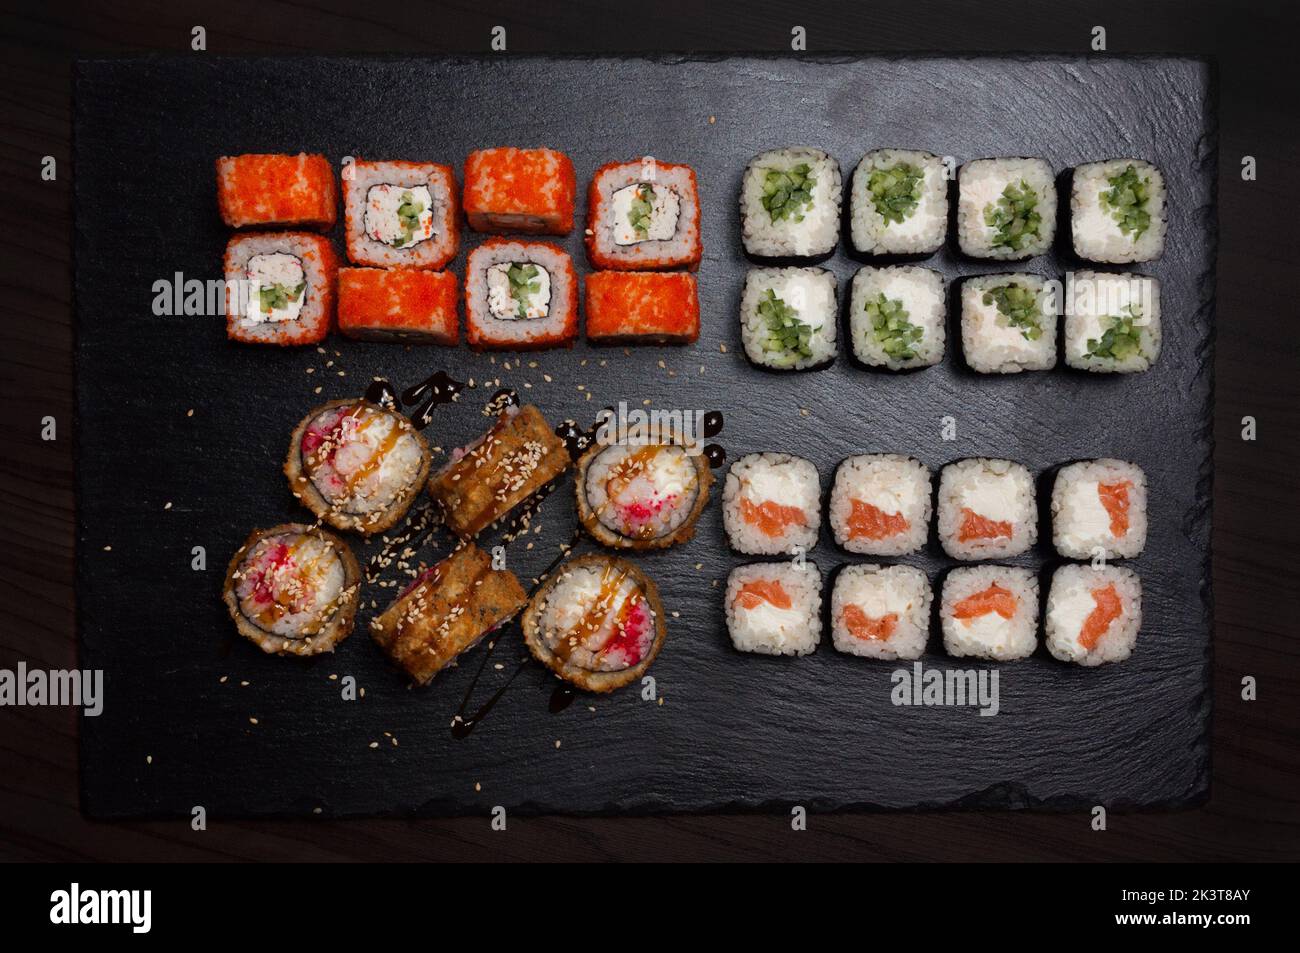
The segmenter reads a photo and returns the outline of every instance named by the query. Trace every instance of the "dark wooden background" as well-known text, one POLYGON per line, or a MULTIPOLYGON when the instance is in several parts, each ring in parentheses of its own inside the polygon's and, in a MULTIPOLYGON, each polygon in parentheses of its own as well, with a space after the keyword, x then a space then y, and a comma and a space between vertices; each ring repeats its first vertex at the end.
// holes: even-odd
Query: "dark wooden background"
POLYGON ((935 3, 824 5, 755 0, 732 7, 679 0, 644 0, 621 8, 598 2, 416 4, 400 0, 251 2, 26 3, 3 0, 0 86, 0 601, 9 612, 0 629, 0 667, 74 668, 74 448, 71 277, 71 60, 81 53, 189 52, 192 26, 207 28, 207 53, 486 52, 492 26, 505 25, 512 52, 786 51, 794 24, 807 28, 809 49, 1088 52, 1093 26, 1105 27, 1109 52, 1169 52, 1211 55, 1220 69, 1220 157, 1214 581, 1216 607, 1212 797, 1206 806, 1182 812, 1111 815, 1107 832, 1093 833, 1086 815, 934 813, 813 816, 807 832, 793 833, 785 816, 513 819, 506 833, 492 833, 485 819, 214 823, 203 833, 176 822, 109 824, 85 820, 78 808, 76 716, 70 709, 0 708, 0 860, 814 859, 901 860, 1294 860, 1300 857, 1300 656, 1295 621, 1300 615, 1294 545, 1300 489, 1300 311, 1297 307, 1300 140, 1295 114, 1297 13, 1290 4, 1175 2, 935 3), (1259 700, 1240 701, 1240 680, 1249 674, 1259 681, 1259 700), (58 180, 41 182, 40 161, 47 154, 58 159, 58 180), (1258 161, 1258 181, 1243 183, 1238 170, 1247 154, 1258 161), (43 416, 58 418, 59 440, 38 439, 43 416), (1258 421, 1258 440, 1241 440, 1242 417, 1258 421))

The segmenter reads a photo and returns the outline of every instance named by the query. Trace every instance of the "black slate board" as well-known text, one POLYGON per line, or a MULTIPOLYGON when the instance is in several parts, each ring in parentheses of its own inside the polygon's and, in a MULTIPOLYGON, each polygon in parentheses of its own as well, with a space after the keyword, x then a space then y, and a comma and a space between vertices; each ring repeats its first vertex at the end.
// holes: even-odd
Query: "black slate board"
MULTIPOLYGON (((81 61, 76 75, 76 308, 78 320, 78 600, 83 666, 106 670, 105 712, 81 721, 83 806, 92 816, 187 815, 196 804, 217 815, 480 813, 500 804, 515 812, 615 812, 872 807, 1179 806, 1203 799, 1208 789, 1209 519, 1215 136, 1210 71, 1202 62, 1162 58, 704 58, 238 59, 199 57, 81 61), (1146 620, 1135 656, 1121 665, 1083 671, 1039 654, 1000 670, 1001 714, 983 719, 973 709, 892 707, 891 664, 866 662, 823 647, 808 659, 771 659, 734 653, 723 630, 720 588, 739 558, 726 550, 716 501, 691 545, 643 559, 675 613, 666 647, 653 669, 662 705, 630 689, 547 713, 554 680, 528 665, 468 739, 453 739, 448 726, 481 664, 482 646, 425 690, 410 690, 359 629, 334 655, 308 661, 267 657, 235 636, 218 596, 225 561, 251 528, 301 517, 278 469, 291 427, 315 403, 360 392, 375 374, 407 386, 439 368, 480 385, 435 420, 431 442, 449 447, 481 430, 487 378, 515 387, 553 419, 586 419, 615 402, 724 411, 728 454, 781 449, 810 457, 828 482, 839 459, 854 452, 911 452, 933 468, 967 455, 1009 456, 1040 474, 1067 460, 1107 455, 1138 461, 1151 480, 1151 532, 1147 552, 1131 564, 1144 578, 1146 620), (581 191, 599 163, 649 153, 696 167, 703 201, 702 336, 694 348, 545 352, 508 371, 471 351, 328 342, 328 354, 236 347, 225 342, 221 317, 154 317, 152 283, 173 275, 217 279, 227 232, 216 215, 212 162, 221 153, 289 150, 461 163, 471 148, 545 143, 573 156, 581 191), (957 157, 1044 155, 1056 170, 1118 154, 1148 157, 1165 171, 1172 210, 1165 258, 1142 269, 1162 280, 1165 349, 1154 371, 1125 378, 1088 377, 1064 370, 996 378, 964 371, 954 341, 941 367, 894 377, 839 362, 824 372, 782 377, 754 370, 741 357, 735 312, 745 269, 735 198, 745 161, 762 149, 799 143, 826 148, 848 171, 867 148, 911 146, 957 157), (355 677, 365 698, 345 703, 333 675, 355 677), (206 547, 207 571, 191 571, 191 547, 206 547), (958 440, 940 439, 943 416, 957 418, 958 440)), ((511 566, 526 579, 549 561, 574 524, 568 484, 545 505, 534 550, 511 546, 511 566)), ((474 707, 506 682, 524 648, 504 637, 476 688, 474 707)), ((959 260, 950 246, 929 261, 950 278, 1004 269, 959 260)), ((862 559, 837 552, 827 532, 812 555, 824 571, 862 559)), ((950 563, 933 545, 915 559, 937 584, 950 563)), ((1054 276, 1076 264, 1056 253, 1030 262, 1029 269, 1054 276)), ((858 265, 841 250, 828 263, 843 283, 858 265)), ((972 667, 944 657, 936 631, 926 666, 972 667)), ((1043 544, 1017 564, 1050 567, 1058 562, 1043 544)), ((580 227, 565 242, 584 272, 580 227)))

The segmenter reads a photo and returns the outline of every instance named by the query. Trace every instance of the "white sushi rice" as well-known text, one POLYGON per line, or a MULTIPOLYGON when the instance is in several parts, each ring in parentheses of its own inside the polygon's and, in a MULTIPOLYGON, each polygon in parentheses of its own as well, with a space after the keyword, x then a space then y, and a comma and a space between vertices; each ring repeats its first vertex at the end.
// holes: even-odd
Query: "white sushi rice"
POLYGON ((536 338, 550 338, 564 329, 575 306, 576 286, 570 258, 563 249, 550 243, 530 241, 486 244, 476 247, 469 254, 465 275, 467 310, 467 321, 487 339, 499 345, 504 344, 526 348, 536 338), (533 264, 546 272, 534 279, 538 289, 530 298, 529 317, 500 317, 506 312, 497 306, 503 297, 509 298, 508 280, 501 266, 533 264))
POLYGON ((791 563, 762 563, 739 566, 730 573, 725 596, 725 607, 728 630, 734 647, 740 651, 771 655, 806 655, 814 651, 819 643, 821 631, 821 574, 814 562, 806 561, 801 567, 791 563), (763 599, 750 609, 738 603, 745 584, 755 582, 778 582, 791 602, 790 608, 780 608, 763 599))
POLYGON ((695 179, 689 166, 655 163, 651 158, 600 169, 592 182, 592 200, 599 212, 593 219, 594 234, 590 239, 599 254, 620 259, 621 267, 635 268, 680 266, 696 262, 700 236, 700 209, 695 179), (629 212, 632 201, 640 196, 638 189, 644 183, 654 192, 648 226, 642 234, 632 227, 629 212))
POLYGON ((932 592, 928 579, 922 570, 908 566, 880 566, 867 564, 847 566, 836 575, 831 602, 832 638, 834 646, 838 651, 859 656, 886 660, 919 658, 924 652, 928 638, 932 592), (888 620, 893 630, 884 635, 874 626, 866 632, 854 631, 856 621, 880 626, 880 620, 888 620))
POLYGON ((1142 469, 1134 464, 1116 459, 1099 459, 1066 465, 1058 472, 1053 488, 1051 502, 1053 543, 1058 552, 1067 558, 1091 559, 1100 554, 1106 558, 1131 558, 1140 554, 1145 545, 1148 526, 1146 477, 1142 469), (1128 503, 1127 514, 1128 526, 1121 536, 1112 531, 1112 518, 1102 499, 1101 486, 1126 488, 1128 503))
POLYGON ((1037 513, 1033 477, 1024 466, 1005 459, 971 458, 946 465, 941 473, 938 495, 938 533, 943 548, 952 557, 964 560, 992 559, 1022 554, 1037 541, 1037 513), (1010 534, 985 538, 973 537, 963 540, 963 526, 978 519, 999 524, 1009 524, 1010 534))
POLYGON ((356 264, 374 267, 440 267, 455 254, 458 245, 456 183, 447 168, 431 163, 365 161, 358 159, 350 167, 351 177, 344 176, 344 197, 346 244, 349 259, 356 264), (409 234, 402 228, 397 212, 405 200, 420 208, 415 231, 409 234))
POLYGON ((971 657, 1002 661, 1021 659, 1032 654, 1037 645, 1038 581, 1029 569, 1002 566, 980 566, 953 569, 943 583, 940 614, 945 648, 949 655, 956 657, 971 657), (1013 610, 1009 619, 996 610, 968 618, 957 618, 955 614, 963 601, 986 591, 993 585, 1005 590, 1014 598, 1013 610))
POLYGON ((1093 372, 1110 373, 1131 373, 1148 370, 1159 357, 1162 341, 1159 281, 1143 275, 1083 271, 1070 276, 1065 315, 1065 360, 1068 366, 1093 372), (1134 334, 1137 338, 1136 350, 1128 354, 1127 347, 1134 334), (1105 336, 1108 330, 1113 332, 1111 342, 1105 336), (1117 356, 1115 352, 1117 346, 1123 349, 1117 356))
POLYGON ((820 268, 754 268, 747 273, 740 309, 741 337, 746 354, 755 364, 779 370, 801 370, 831 362, 837 354, 837 283, 834 273, 820 268), (806 339, 794 348, 786 347, 782 334, 799 325, 805 325, 809 330, 806 339))
POLYGON ((816 257, 833 251, 837 243, 840 225, 841 177, 838 161, 821 150, 804 147, 769 150, 751 159, 743 176, 740 199, 743 244, 747 253, 761 257, 816 257), (813 180, 810 204, 802 204, 790 214, 774 219, 764 203, 769 173, 784 173, 806 165, 813 180))
POLYGON ((1166 192, 1162 174, 1158 168, 1140 159, 1118 159, 1081 165, 1074 169, 1071 193, 1071 231, 1075 253, 1085 260, 1108 263, 1123 263, 1149 261, 1159 258, 1163 253, 1166 228, 1166 192), (1150 217, 1145 228, 1124 230, 1109 199, 1123 183, 1118 180, 1130 166, 1148 192, 1143 209, 1150 217))
POLYGON ((961 284, 961 328, 963 352, 966 362, 973 370, 983 373, 1016 373, 1026 370, 1046 370, 1055 366, 1057 358, 1057 312, 1061 304, 1042 277, 1024 272, 968 278, 961 284), (1022 319, 1008 314, 999 306, 1004 287, 1020 295, 1031 291, 1035 298, 1034 307, 1027 309, 1022 319))
POLYGON ((882 556, 902 555, 920 550, 927 538, 931 511, 931 476, 928 468, 914 458, 893 454, 871 454, 848 457, 837 468, 829 503, 829 518, 837 544, 850 552, 882 556), (886 516, 906 520, 906 526, 879 539, 872 539, 855 527, 855 513, 865 517, 871 513, 869 507, 886 516))
POLYGON ((1045 253, 1051 248, 1055 234, 1057 211, 1057 196, 1052 169, 1044 160, 1036 158, 992 158, 971 161, 963 166, 958 177, 958 239, 962 252, 972 257, 1005 260, 1021 260, 1045 253), (1017 248, 998 243, 999 228, 988 217, 1008 211, 1003 201, 1007 190, 1019 191, 1027 188, 1035 194, 1034 209, 1040 220, 1017 248))
POLYGON ((788 555, 796 545, 806 551, 816 546, 820 527, 821 494, 818 472, 812 462, 784 453, 756 453, 740 457, 732 464, 726 479, 723 496, 724 525, 731 547, 738 552, 756 555, 788 555), (747 513, 765 512, 778 507, 798 509, 802 518, 783 527, 783 532, 769 534, 745 518, 747 513))
POLYGON ((1095 567, 1068 564, 1057 569, 1052 577, 1045 612, 1045 632, 1047 648, 1056 659, 1089 667, 1127 659, 1133 650, 1141 624, 1141 582, 1137 574, 1126 568, 1114 566, 1095 567), (1106 596, 1110 586, 1120 601, 1120 615, 1109 622, 1102 634, 1091 645, 1082 642, 1082 630, 1094 612, 1105 611, 1094 593, 1106 596))
POLYGON ((946 301, 943 277, 938 271, 914 266, 864 267, 857 272, 851 284, 850 309, 850 332, 852 351, 857 360, 867 365, 901 370, 934 365, 943 359, 946 340, 946 301), (920 339, 915 338, 915 332, 890 327, 889 316, 899 306, 902 310, 901 318, 908 324, 920 330, 920 339), (876 309, 874 313, 868 310, 868 303, 876 309), (886 302, 883 308, 880 299, 882 294, 886 302))
POLYGON ((855 169, 850 190, 851 235, 854 247, 860 254, 928 254, 937 251, 945 241, 948 218, 948 185, 943 160, 929 152, 891 149, 881 149, 867 153, 855 169), (900 209, 887 219, 877 202, 887 199, 887 194, 878 196, 872 192, 873 176, 878 184, 893 184, 896 191, 911 181, 913 185, 908 195, 915 204, 910 210, 900 209))

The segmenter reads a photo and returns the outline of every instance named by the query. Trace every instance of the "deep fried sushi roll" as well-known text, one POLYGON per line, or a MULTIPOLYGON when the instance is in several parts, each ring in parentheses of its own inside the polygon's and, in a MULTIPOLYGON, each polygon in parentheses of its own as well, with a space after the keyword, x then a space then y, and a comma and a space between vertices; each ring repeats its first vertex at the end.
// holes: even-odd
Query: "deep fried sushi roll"
POLYGON ((428 684, 438 672, 516 614, 527 602, 527 595, 511 571, 492 569, 491 558, 473 543, 465 543, 427 571, 381 614, 370 621, 371 635, 388 656, 419 684, 428 684))
POLYGON ((526 608, 521 622, 525 639, 534 656, 561 678, 582 689, 595 692, 608 692, 639 679, 658 654, 665 636, 664 611, 656 585, 637 566, 620 558, 591 554, 572 559, 559 567, 543 584, 526 608))
POLYGON ((662 549, 688 540, 694 535, 695 525, 708 500, 712 474, 704 454, 691 454, 686 447, 676 443, 656 443, 647 445, 592 445, 578 461, 575 485, 579 518, 589 534, 603 545, 620 549, 662 549))
POLYGON ((507 409, 488 433, 474 443, 453 452, 451 461, 429 480, 428 493, 440 505, 447 527, 462 539, 470 540, 570 466, 571 459, 563 441, 559 439, 536 407, 527 405, 507 409))
POLYGON ((246 154, 237 156, 222 156, 216 160, 219 210, 225 224, 233 228, 302 227, 327 230, 335 224, 337 199, 333 168, 323 155, 246 154))
POLYGON ((391 527, 405 515, 427 478, 430 467, 430 452, 426 441, 405 416, 362 399, 343 399, 329 402, 311 411, 294 430, 284 470, 294 494, 318 517, 334 527, 368 535, 391 527))
POLYGON ((351 551, 340 539, 321 529, 300 524, 285 524, 253 532, 231 559, 225 579, 223 599, 240 633, 269 654, 310 655, 330 651, 351 633, 360 596, 360 569, 351 551))

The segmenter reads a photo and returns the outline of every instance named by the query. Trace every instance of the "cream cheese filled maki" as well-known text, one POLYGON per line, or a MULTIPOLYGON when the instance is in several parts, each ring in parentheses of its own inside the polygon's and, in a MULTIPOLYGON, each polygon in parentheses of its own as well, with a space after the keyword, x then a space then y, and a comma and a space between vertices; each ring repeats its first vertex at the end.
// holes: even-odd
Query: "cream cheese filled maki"
POLYGON ((831 601, 832 642, 838 651, 865 657, 889 660, 919 658, 926 649, 933 593, 923 570, 908 566, 881 566, 865 564, 845 566, 836 576, 831 601))
POLYGON ((359 398, 331 401, 308 414, 294 430, 284 469, 294 493, 314 514, 335 528, 371 534, 391 527, 405 515, 429 475, 430 453, 426 441, 403 415, 359 398))
POLYGON ((933 365, 942 360, 946 341, 946 298, 942 274, 929 269, 910 266, 880 268, 864 267, 857 272, 851 284, 850 309, 850 329, 852 352, 857 360, 869 366, 903 370, 933 365))
POLYGON ((983 373, 1016 373, 1026 370, 1046 370, 1055 366, 1057 358, 1056 342, 1057 312, 1059 305, 1042 277, 1025 273, 971 277, 961 283, 961 327, 963 354, 971 369, 983 373))
POLYGON ((240 633, 269 654, 310 655, 330 651, 351 633, 360 596, 360 569, 352 553, 345 543, 326 531, 300 524, 285 524, 253 532, 229 562, 222 597, 240 633))
POLYGON ((696 176, 690 166, 660 162, 649 156, 632 162, 607 164, 595 172, 588 192, 587 247, 591 264, 600 269, 623 269, 696 268, 701 258, 700 211, 696 176))
POLYGON ((1031 570, 1004 566, 979 566, 953 569, 947 576, 943 585, 940 613, 945 649, 953 657, 971 657, 1001 661, 1020 659, 1031 655, 1037 646, 1038 583, 1031 570))
POLYGON ((639 679, 658 654, 665 636, 664 611, 656 585, 633 563, 614 557, 592 554, 570 559, 549 576, 530 602, 521 620, 525 639, 533 655, 559 677, 586 691, 608 692, 639 679))
POLYGON ((1162 341, 1159 282, 1154 278, 1130 274, 1106 274, 1087 271, 1071 275, 1065 319, 1065 359, 1068 366, 1082 370, 1101 373, 1132 373, 1149 369, 1159 357, 1162 341))
POLYGON ((799 147, 773 150, 759 154, 748 164, 742 180, 740 203, 743 242, 747 254, 760 257, 817 257, 832 252, 837 243, 840 224, 841 178, 838 161, 819 149, 799 147))
POLYGON ((802 370, 824 365, 834 360, 836 353, 837 326, 836 279, 833 273, 819 268, 755 268, 748 272, 742 297, 740 319, 742 340, 747 357, 755 364, 777 370, 802 370))
POLYGON ((877 555, 901 555, 919 550, 927 539, 931 509, 931 479, 929 470, 917 460, 902 455, 886 454, 852 456, 844 460, 837 469, 829 503, 829 518, 837 543, 850 552, 877 555))
POLYGON ((938 494, 938 535, 945 551, 954 558, 968 560, 997 558, 1022 554, 1037 541, 1037 512, 1034 483, 1029 471, 1021 464, 999 459, 973 458, 956 462, 942 469, 938 494))
POLYGON ((1057 195, 1051 167, 1041 158, 995 158, 975 160, 963 166, 958 177, 958 238, 962 252, 972 257, 1006 260, 1024 259, 1045 253, 1051 248, 1055 234, 1057 210, 1057 195))
POLYGON ((459 246, 459 208, 454 174, 450 166, 404 161, 371 161, 356 158, 344 180, 344 200, 347 250, 349 259, 356 264, 377 267, 443 268, 456 254, 459 246))
POLYGON ((1054 483, 1051 501, 1053 543, 1059 553, 1069 558, 1091 559, 1099 555, 1109 558, 1126 558, 1138 556, 1145 546, 1148 522, 1146 477, 1141 468, 1131 463, 1113 459, 1100 459, 1071 464, 1060 469, 1054 483))
POLYGON ((725 596, 726 621, 733 646, 740 651, 771 655, 806 655, 816 650, 821 635, 821 575, 815 563, 807 562, 800 566, 790 563, 759 563, 737 567, 729 575, 725 596))
POLYGON ((660 549, 686 541, 693 536, 696 523, 708 499, 713 474, 703 453, 690 453, 686 447, 675 443, 592 445, 578 462, 575 488, 579 518, 586 530, 604 546, 631 549, 660 549))
POLYGON ((1118 159, 1081 165, 1074 170, 1071 193, 1071 228, 1074 251, 1081 258, 1095 262, 1118 263, 1149 261, 1160 257, 1163 252, 1166 227, 1166 193, 1161 171, 1150 163, 1137 159, 1118 159))
POLYGON ((867 153, 855 169, 850 192, 851 235, 855 250, 861 254, 928 254, 939 250, 946 236, 948 217, 948 185, 942 160, 929 152, 891 149, 882 149, 867 153))
POLYGON ((757 555, 779 555, 791 553, 796 546, 806 550, 816 546, 820 525, 821 507, 819 475, 814 465, 808 461, 785 453, 757 453, 741 457, 732 465, 726 479, 723 497, 724 525, 732 548, 738 552, 757 555))
POLYGON ((1051 654, 1060 660, 1090 667, 1129 658, 1141 625, 1141 583, 1137 574, 1123 567, 1109 566, 1098 567, 1070 565, 1058 568, 1052 577, 1046 608, 1046 644, 1051 654))

